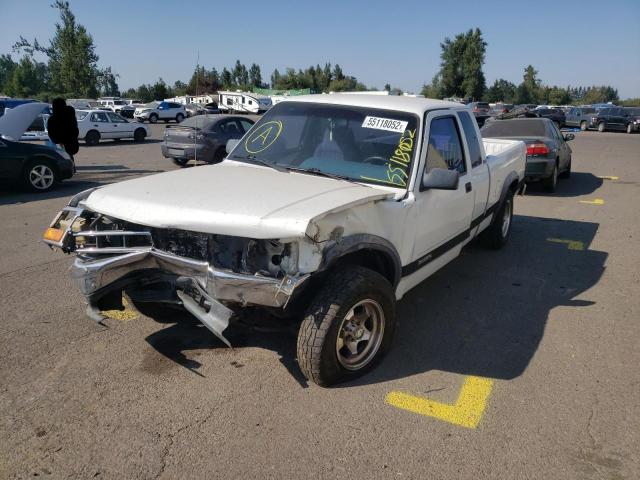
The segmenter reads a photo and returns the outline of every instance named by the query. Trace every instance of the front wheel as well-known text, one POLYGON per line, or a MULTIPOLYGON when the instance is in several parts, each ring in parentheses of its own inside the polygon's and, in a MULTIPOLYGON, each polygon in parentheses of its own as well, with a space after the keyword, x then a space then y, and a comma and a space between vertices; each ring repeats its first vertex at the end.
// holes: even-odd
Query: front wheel
POLYGON ((601 133, 605 131, 605 124, 604 122, 600 122, 598 125, 597 130, 601 133))
POLYGON ((149 121, 154 124, 157 123, 158 119, 158 115, 156 114, 151 114, 149 117, 149 121))
POLYGON ((580 127, 581 131, 587 131, 588 127, 588 125, 586 121, 582 121, 580 124, 580 127))
POLYGON ((27 189, 36 192, 45 192, 51 190, 58 180, 56 171, 48 160, 34 160, 27 165, 24 171, 23 178, 23 182, 27 189))
POLYGON ((628 123, 626 127, 626 133, 628 134, 632 134, 633 132, 633 125, 630 123, 628 123))
POLYGON ((184 115, 182 113, 178 113, 175 119, 177 123, 181 123, 184 119, 184 115))
POLYGON ((186 166, 189 161, 188 159, 182 158, 172 158, 173 163, 178 166, 182 167, 186 166))
POLYGON ((375 366, 390 347, 396 324, 394 291, 390 283, 378 273, 366 268, 354 265, 348 265, 334 271, 324 279, 324 284, 308 309, 300 327, 297 343, 298 363, 305 377, 321 386, 328 386, 359 377, 375 366))
POLYGON ((87 146, 94 146, 98 145, 100 138, 100 133, 94 130, 90 130, 86 135, 85 138, 85 142, 87 146))
POLYGON ((144 128, 139 128, 135 130, 134 135, 134 142, 142 142, 145 140, 146 136, 146 132, 144 128))

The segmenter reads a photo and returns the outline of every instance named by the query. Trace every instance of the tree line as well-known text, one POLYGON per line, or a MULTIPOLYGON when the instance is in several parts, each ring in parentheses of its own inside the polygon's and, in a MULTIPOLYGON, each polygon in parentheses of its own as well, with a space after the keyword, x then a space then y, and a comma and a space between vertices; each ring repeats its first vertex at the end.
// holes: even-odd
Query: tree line
MULTIPOLYGON (((148 102, 187 94, 212 93, 222 90, 248 90, 269 87, 279 90, 310 89, 315 92, 344 91, 359 91, 369 89, 354 76, 345 74, 339 64, 312 65, 305 69, 286 68, 282 73, 276 68, 267 82, 263 77, 260 66, 254 62, 248 67, 237 59, 233 66, 220 69, 197 66, 188 82, 177 81, 170 85, 160 78, 152 84, 145 84, 121 92, 117 80, 119 76, 109 67, 100 68, 92 37, 84 26, 77 22, 66 0, 55 0, 51 6, 58 10, 60 20, 48 45, 43 45, 36 39, 30 41, 21 36, 13 46, 13 51, 24 54, 16 62, 9 53, 0 55, 0 92, 15 97, 26 97, 49 101, 56 96, 71 98, 94 98, 98 96, 124 96, 148 102), (44 57, 45 61, 36 60, 36 55, 44 57)), ((429 84, 423 86, 421 94, 430 98, 460 97, 466 99, 521 104, 582 104, 610 102, 640 104, 640 98, 620 102, 617 90, 611 85, 566 87, 544 85, 538 76, 538 71, 531 65, 525 66, 522 81, 518 85, 502 78, 487 86, 483 69, 487 45, 479 27, 459 34, 452 39, 447 37, 441 44, 440 69, 429 84)), ((386 84, 383 88, 397 94, 403 92, 386 84)))

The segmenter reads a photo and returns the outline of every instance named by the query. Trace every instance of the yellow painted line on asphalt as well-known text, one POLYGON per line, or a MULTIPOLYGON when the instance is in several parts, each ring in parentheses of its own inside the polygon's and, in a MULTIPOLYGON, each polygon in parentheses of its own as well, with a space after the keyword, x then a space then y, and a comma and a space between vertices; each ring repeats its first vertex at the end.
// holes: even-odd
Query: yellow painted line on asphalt
POLYGON ((581 203, 595 205, 604 205, 604 200, 602 199, 597 198, 593 200, 580 200, 579 202, 581 203))
POLYGON ((389 392, 385 399, 386 403, 397 408, 421 415, 433 417, 453 424, 473 429, 477 427, 483 415, 486 406, 486 402, 492 390, 493 380, 472 376, 467 376, 457 400, 453 405, 443 403, 397 391, 389 392))
POLYGON ((566 244, 569 250, 584 250, 584 243, 581 241, 565 239, 553 238, 547 238, 547 241, 557 243, 566 244))
POLYGON ((606 180, 619 180, 619 177, 617 176, 598 176, 597 178, 603 179, 606 180))

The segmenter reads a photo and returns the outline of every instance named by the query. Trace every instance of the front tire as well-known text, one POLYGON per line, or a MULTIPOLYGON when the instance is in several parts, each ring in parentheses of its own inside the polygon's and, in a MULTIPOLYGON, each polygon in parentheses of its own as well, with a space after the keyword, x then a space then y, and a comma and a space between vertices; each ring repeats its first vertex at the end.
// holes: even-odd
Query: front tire
POLYGON ((307 310, 299 331, 297 343, 298 363, 305 377, 321 386, 328 386, 359 377, 375 366, 389 349, 396 326, 395 299, 393 288, 387 280, 378 273, 366 268, 354 265, 348 265, 334 271, 324 279, 324 284, 307 310))
POLYGON ((157 123, 158 119, 158 115, 156 114, 151 114, 149 117, 149 122, 154 124, 157 123))
POLYGON ((626 133, 628 134, 632 134, 633 132, 633 125, 630 123, 628 123, 626 127, 626 133))
POLYGON ((28 190, 35 192, 46 192, 52 189, 58 181, 58 176, 56 170, 50 162, 46 160, 33 160, 26 165, 23 174, 23 183, 28 190))
POLYGON ((581 131, 587 131, 588 129, 588 125, 586 121, 582 121, 580 124, 580 127, 581 131))
POLYGON ((605 124, 604 122, 600 122, 597 127, 598 132, 601 132, 599 133, 605 132, 605 124))
POLYGON ((175 119, 177 123, 181 123, 184 119, 184 115, 182 113, 178 113, 175 119))
POLYGON ((134 131, 134 142, 135 142, 139 143, 144 141, 146 137, 146 132, 144 128, 139 128, 134 131))
POLYGON ((188 164, 189 160, 188 159, 180 158, 172 158, 173 163, 178 166, 183 167, 184 167, 188 164))

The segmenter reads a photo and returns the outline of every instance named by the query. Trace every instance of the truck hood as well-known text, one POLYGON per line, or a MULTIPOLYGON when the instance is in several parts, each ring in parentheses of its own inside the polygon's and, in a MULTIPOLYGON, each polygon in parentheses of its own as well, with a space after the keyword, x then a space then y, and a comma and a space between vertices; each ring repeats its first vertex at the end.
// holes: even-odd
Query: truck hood
POLYGON ((149 176, 114 184, 97 189, 84 201, 84 205, 95 212, 134 223, 160 228, 169 228, 260 239, 284 239, 304 236, 311 220, 355 205, 393 197, 394 193, 381 189, 303 173, 282 172, 266 167, 227 160, 219 164, 186 169, 149 176))

